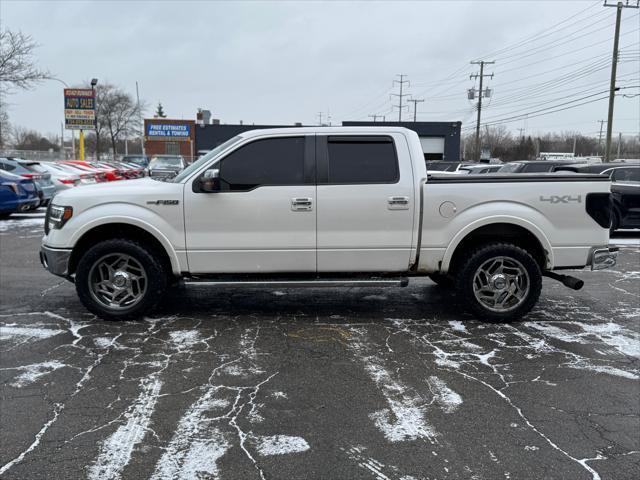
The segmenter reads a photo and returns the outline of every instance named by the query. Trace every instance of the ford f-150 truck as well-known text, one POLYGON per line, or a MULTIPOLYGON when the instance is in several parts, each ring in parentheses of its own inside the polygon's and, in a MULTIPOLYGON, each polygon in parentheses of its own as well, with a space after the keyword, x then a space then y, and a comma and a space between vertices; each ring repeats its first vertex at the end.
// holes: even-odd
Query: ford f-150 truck
POLYGON ((308 127, 248 131, 226 141, 170 180, 142 179, 89 186, 58 193, 47 212, 40 258, 49 272, 74 280, 80 300, 92 313, 107 319, 134 318, 154 308, 171 285, 180 281, 224 285, 235 283, 271 286, 405 286, 411 277, 428 276, 444 288, 451 287, 474 315, 491 320, 513 320, 531 311, 541 292, 542 276, 552 277, 575 289, 582 287, 582 280, 555 272, 562 269, 605 268, 615 264, 617 251, 609 246, 610 208, 610 180, 596 175, 538 175, 428 176, 418 134, 400 127, 308 127))

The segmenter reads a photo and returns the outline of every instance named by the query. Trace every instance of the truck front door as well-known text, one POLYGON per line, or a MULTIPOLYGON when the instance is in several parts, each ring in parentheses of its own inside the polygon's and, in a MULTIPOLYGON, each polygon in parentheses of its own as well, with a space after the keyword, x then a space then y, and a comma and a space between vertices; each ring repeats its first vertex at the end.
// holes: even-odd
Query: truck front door
POLYGON ((316 198, 314 152, 315 136, 291 135, 280 137, 258 138, 241 146, 210 167, 219 169, 220 191, 213 193, 194 192, 191 184, 186 184, 184 202, 186 242, 189 269, 191 273, 241 273, 316 272, 316 198))
POLYGON ((406 271, 409 265, 412 245, 414 214, 414 180, 406 139, 400 134, 383 135, 317 135, 316 140, 316 156, 318 173, 317 202, 318 272, 393 272, 406 271))

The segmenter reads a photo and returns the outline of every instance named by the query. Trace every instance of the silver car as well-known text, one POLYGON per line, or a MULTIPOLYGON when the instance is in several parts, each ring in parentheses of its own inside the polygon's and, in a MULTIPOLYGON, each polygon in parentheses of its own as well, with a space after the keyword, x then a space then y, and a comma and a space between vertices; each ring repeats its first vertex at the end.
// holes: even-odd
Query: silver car
POLYGON ((170 178, 174 177, 184 169, 186 165, 183 157, 178 155, 154 155, 151 159, 147 168, 149 176, 153 178, 170 178))
POLYGON ((80 184, 80 176, 77 174, 63 169, 53 162, 41 162, 40 166, 50 173, 52 181, 56 189, 56 193, 71 188, 80 184))

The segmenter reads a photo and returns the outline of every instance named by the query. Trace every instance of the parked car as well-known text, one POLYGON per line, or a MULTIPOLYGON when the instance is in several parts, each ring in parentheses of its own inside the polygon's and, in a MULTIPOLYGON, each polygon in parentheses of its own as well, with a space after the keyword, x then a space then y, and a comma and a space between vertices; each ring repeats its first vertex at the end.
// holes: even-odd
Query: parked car
POLYGON ((157 305, 173 281, 218 285, 240 283, 276 286, 406 286, 410 277, 427 276, 446 287, 454 284, 459 297, 476 316, 503 321, 516 319, 531 311, 540 296, 543 274, 577 290, 584 284, 580 279, 557 273, 556 269, 607 268, 616 264, 617 248, 609 246, 611 180, 601 175, 427 175, 419 135, 408 129, 397 127, 308 127, 246 131, 224 143, 168 181, 160 182, 150 178, 74 189, 60 193, 47 212, 40 260, 51 273, 73 279, 81 302, 92 312, 106 319, 137 318, 157 305))
POLYGON ((144 177, 145 175, 145 169, 141 165, 133 164, 135 163, 131 163, 119 162, 123 165, 129 169, 133 176, 133 178, 137 178, 144 177))
POLYGON ((69 160, 59 162, 62 164, 69 166, 83 172, 92 174, 97 182, 107 182, 108 180, 105 172, 90 165, 86 161, 69 160))
POLYGON ((10 173, 34 180, 41 191, 41 205, 47 205, 56 193, 56 188, 51 179, 51 174, 41 166, 39 162, 25 160, 17 158, 8 157, 0 158, 0 169, 7 171, 10 173))
POLYGON ((612 194, 613 210, 611 229, 612 233, 619 229, 631 229, 640 228, 640 163, 632 162, 612 162, 590 165, 573 165, 557 167, 556 171, 560 173, 566 172, 579 173, 597 173, 608 176, 612 182, 611 190, 612 194))
POLYGON ((184 169, 186 165, 183 157, 174 155, 157 155, 152 157, 147 168, 148 173, 150 177, 163 178, 165 179, 175 177, 178 173, 184 169))
POLYGON ((56 168, 64 172, 66 172, 72 175, 78 175, 80 178, 80 185, 91 184, 97 183, 96 174, 76 167, 75 166, 66 164, 60 161, 52 163, 56 168))
POLYGON ((478 164, 474 165, 469 165, 460 167, 458 171, 465 171, 471 174, 479 174, 496 173, 502 168, 502 164, 478 164))
POLYGON ((80 175, 63 169, 58 166, 53 162, 41 162, 39 165, 51 174, 51 178, 57 192, 71 188, 80 184, 80 175))
POLYGON ((96 169, 104 173, 107 181, 116 181, 124 179, 124 177, 119 169, 105 162, 99 162, 86 162, 91 166, 96 169))
POLYGON ((6 171, 0 170, 0 218, 5 218, 13 213, 25 211, 37 207, 40 203, 40 198, 36 187, 36 183, 31 179, 12 174, 6 171))
POLYGON ((127 163, 131 163, 142 166, 144 168, 148 166, 149 162, 149 157, 145 155, 135 154, 130 155, 124 155, 120 161, 127 163))
MULTIPOLYGON (((556 168, 563 165, 567 165, 576 164, 575 160, 535 160, 533 161, 516 161, 503 164, 498 173, 545 173, 552 172, 556 168)), ((584 163, 586 166, 586 161, 584 163)))

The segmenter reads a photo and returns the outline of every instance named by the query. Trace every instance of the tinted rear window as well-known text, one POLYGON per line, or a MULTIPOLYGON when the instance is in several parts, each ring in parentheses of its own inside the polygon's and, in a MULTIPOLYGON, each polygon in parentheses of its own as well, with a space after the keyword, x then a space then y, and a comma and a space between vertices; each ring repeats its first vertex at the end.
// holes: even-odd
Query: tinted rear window
POLYGON ((397 157, 393 142, 390 137, 328 137, 328 182, 332 184, 397 183, 399 176, 397 157))

